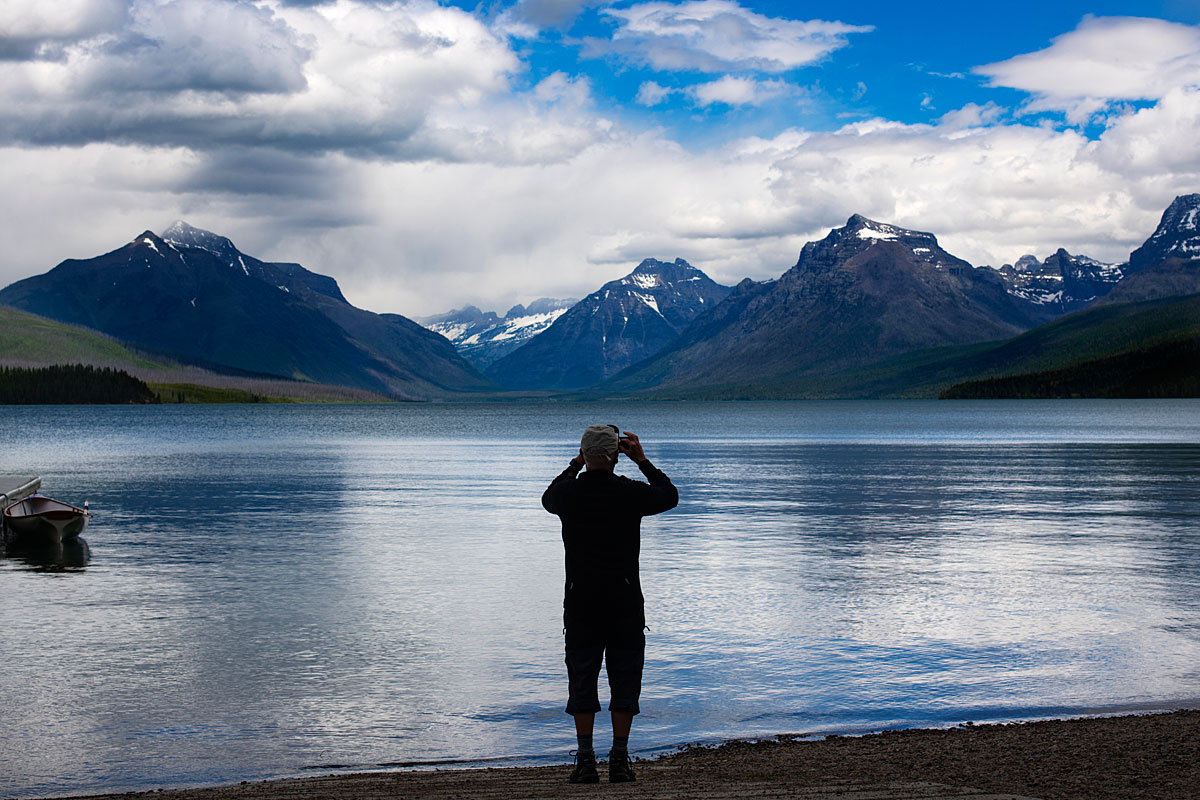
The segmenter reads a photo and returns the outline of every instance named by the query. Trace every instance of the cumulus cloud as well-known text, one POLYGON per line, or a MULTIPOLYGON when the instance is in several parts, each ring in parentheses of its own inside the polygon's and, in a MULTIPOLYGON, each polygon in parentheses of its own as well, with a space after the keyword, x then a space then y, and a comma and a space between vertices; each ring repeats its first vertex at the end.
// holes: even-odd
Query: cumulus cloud
POLYGON ((635 102, 641 105, 651 107, 666 101, 664 100, 677 90, 659 85, 656 81, 645 81, 640 84, 638 92, 635 98, 635 102))
POLYGON ((1049 48, 975 68, 977 73, 989 77, 990 85, 1016 88, 1034 95, 1026 107, 1029 112, 1062 111, 1073 123, 1083 122, 1115 101, 1156 100, 1175 88, 1200 85, 1200 28, 1148 17, 1085 17, 1075 30, 1055 38, 1049 48))
POLYGON ((260 146, 316 153, 332 151, 397 158, 444 157, 428 130, 448 127, 451 123, 437 116, 445 109, 448 117, 509 93, 511 77, 523 67, 508 45, 473 15, 426 0, 383 6, 345 0, 326 6, 270 7, 213 0, 134 0, 124 29, 71 44, 60 61, 24 61, 8 65, 0 74, 0 101, 8 111, 0 122, 0 142, 77 146, 90 142, 120 142, 198 148, 260 146))
POLYGON ((793 87, 782 80, 771 80, 763 81, 743 77, 725 76, 717 80, 688 87, 687 92, 702 107, 717 104, 732 106, 757 106, 791 91, 793 87))
POLYGON ((685 3, 647 2, 624 8, 608 8, 603 11, 619 24, 610 41, 588 40, 587 53, 594 55, 613 53, 634 62, 646 64, 658 70, 692 70, 711 73, 738 70, 781 72, 815 63, 847 44, 847 34, 872 31, 872 26, 856 26, 834 21, 805 21, 769 17, 746 9, 731 0, 694 0, 685 3))
POLYGON ((542 30, 553 28, 566 28, 586 6, 595 5, 597 0, 517 0, 518 1, 501 13, 497 21, 497 27, 512 35, 522 38, 536 38, 542 30))
POLYGON ((945 248, 976 264, 999 265, 1029 251, 1045 256, 1060 246, 1110 261, 1121 261, 1152 232, 1160 213, 1175 195, 1200 189, 1200 153, 1187 144, 1200 130, 1200 91, 1176 90, 1155 107, 1117 118, 1097 141, 1076 132, 1038 125, 998 124, 963 128, 961 122, 983 112, 979 109, 960 110, 938 125, 903 125, 881 120, 855 124, 829 134, 813 135, 801 145, 781 150, 774 166, 780 176, 771 187, 782 205, 826 210, 826 216, 847 216, 850 211, 937 233, 945 248))
POLYGON ((130 25, 119 37, 92 42, 67 54, 73 63, 64 67, 75 81, 74 91, 80 98, 102 93, 148 92, 169 93, 188 91, 200 93, 212 92, 228 96, 258 93, 292 93, 305 88, 303 66, 310 54, 300 45, 294 32, 269 10, 238 3, 215 3, 210 0, 177 0, 163 5, 139 3, 132 7, 130 25))
POLYGON ((297 244, 333 261, 348 258, 339 249, 352 239, 358 269, 345 284, 351 298, 414 314, 472 302, 495 307, 544 295, 581 295, 624 273, 645 257, 684 257, 724 282, 776 277, 793 264, 803 242, 820 237, 854 213, 936 233, 945 248, 975 264, 1001 265, 1031 251, 1045 257, 1059 247, 1111 261, 1121 261, 1148 236, 1173 195, 1200 189, 1200 153, 1188 145, 1200 128, 1200 93, 1177 92, 1156 107, 1117 119, 1098 141, 1074 131, 1014 123, 962 124, 992 117, 990 107, 968 108, 936 124, 908 125, 873 119, 827 133, 791 130, 769 139, 743 139, 712 151, 691 153, 660 136, 616 133, 559 163, 538 165, 468 165, 435 169, 412 164, 353 169, 368 217, 386 221, 312 234, 297 244), (444 233, 451 218, 455 236, 444 233))
POLYGON ((581 107, 587 104, 591 98, 590 81, 585 77, 580 76, 572 77, 562 71, 556 71, 541 81, 534 87, 533 96, 546 103, 566 103, 576 107, 581 107))
POLYGON ((645 81, 639 87, 635 102, 648 107, 659 105, 672 95, 682 95, 694 106, 704 108, 716 105, 723 105, 731 107, 760 106, 772 100, 798 92, 800 88, 781 80, 761 80, 750 77, 727 75, 716 80, 694 84, 683 88, 664 87, 653 81, 645 81))
POLYGON ((946 113, 938 119, 938 123, 941 128, 949 130, 990 125, 1000 120, 1006 113, 1005 109, 992 101, 981 105, 974 103, 968 103, 962 107, 946 113))
POLYGON ((125 22, 129 4, 124 0, 5 0, 0 12, 0 60, 52 59, 59 58, 64 45, 116 30, 125 22))

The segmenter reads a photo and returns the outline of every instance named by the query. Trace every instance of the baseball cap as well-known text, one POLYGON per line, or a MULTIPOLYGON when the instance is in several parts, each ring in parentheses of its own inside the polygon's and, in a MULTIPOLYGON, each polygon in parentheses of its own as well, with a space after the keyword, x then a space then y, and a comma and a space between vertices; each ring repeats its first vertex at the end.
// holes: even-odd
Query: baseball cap
POLYGON ((611 458, 617 454, 619 436, 614 426, 607 424, 597 424, 588 427, 584 432, 581 441, 581 450, 585 459, 592 458, 611 458))

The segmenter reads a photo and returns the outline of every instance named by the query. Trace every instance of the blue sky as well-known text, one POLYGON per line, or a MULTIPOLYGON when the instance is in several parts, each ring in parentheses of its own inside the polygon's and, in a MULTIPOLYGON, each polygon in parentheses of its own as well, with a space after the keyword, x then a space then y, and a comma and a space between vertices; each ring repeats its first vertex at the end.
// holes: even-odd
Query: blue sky
POLYGON ((1200 190, 1200 0, 980 4, 753 2, 749 0, 504 0, 454 4, 429 0, 8 0, 0 12, 0 176, 12 190, 0 199, 0 283, 44 271, 64 258, 96 255, 179 218, 226 235, 253 256, 296 261, 338 279, 351 302, 373 310, 422 315, 469 303, 499 310, 541 296, 581 296, 647 258, 685 258, 723 282, 776 277, 792 264, 801 246, 856 214, 935 233, 949 251, 978 265, 1007 263, 1030 251, 1042 258, 1060 247, 1110 261, 1122 261, 1150 232, 1173 195, 1200 190))
MULTIPOLYGON (((841 35, 844 44, 811 63, 776 71, 751 68, 666 70, 595 52, 584 43, 590 39, 608 40, 621 25, 608 11, 638 5, 630 2, 584 7, 570 23, 543 31, 538 38, 519 45, 528 70, 525 80, 531 85, 557 71, 587 74, 599 104, 633 124, 666 126, 679 141, 712 143, 726 139, 733 130, 755 135, 772 135, 792 126, 831 131, 851 119, 881 117, 908 123, 931 122, 943 114, 971 102, 981 105, 991 102, 1007 108, 1018 108, 1027 95, 1018 89, 992 85, 986 76, 973 72, 978 67, 1049 47, 1052 39, 1075 28, 1086 17, 1152 17, 1190 25, 1200 24, 1200 2, 1165 1, 1072 3, 1015 1, 1006 3, 884 2, 833 3, 743 2, 739 6, 767 18, 838 21, 864 30, 841 35), (693 87, 723 75, 787 82, 800 90, 798 95, 787 94, 760 106, 717 103, 701 108, 683 92, 672 92, 653 107, 638 102, 638 89, 648 81, 673 89, 693 87)), ((461 7, 494 14, 505 7, 459 3, 461 7)), ((1081 128, 1094 138, 1102 129, 1086 125, 1081 128)), ((1038 117, 1059 122, 1053 113, 1038 117)), ((1131 104, 1144 107, 1149 101, 1135 100, 1131 104)))

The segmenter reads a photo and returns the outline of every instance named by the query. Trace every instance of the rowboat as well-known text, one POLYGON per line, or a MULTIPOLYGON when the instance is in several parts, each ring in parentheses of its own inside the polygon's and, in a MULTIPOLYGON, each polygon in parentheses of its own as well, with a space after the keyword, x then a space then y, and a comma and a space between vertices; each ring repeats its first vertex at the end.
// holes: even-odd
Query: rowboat
POLYGON ((38 494, 34 494, 4 509, 4 520, 8 528, 14 535, 30 540, 57 542, 77 537, 83 532, 91 515, 87 508, 87 503, 81 508, 38 494))

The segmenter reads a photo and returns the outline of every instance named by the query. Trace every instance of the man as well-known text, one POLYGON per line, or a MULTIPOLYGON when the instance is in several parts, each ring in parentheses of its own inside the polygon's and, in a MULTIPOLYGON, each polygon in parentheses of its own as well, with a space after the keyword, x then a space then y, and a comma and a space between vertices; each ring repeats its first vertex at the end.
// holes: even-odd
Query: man
POLYGON ((649 462, 636 435, 626 430, 621 438, 615 425, 592 425, 582 435, 580 451, 542 494, 542 502, 547 511, 560 516, 566 557, 564 625, 569 691, 566 712, 574 716, 578 744, 575 765, 569 779, 573 783, 599 782, 593 743, 594 716, 601 709, 596 686, 602 659, 606 665, 611 694, 609 707, 613 729, 613 746, 609 754, 609 781, 626 782, 635 780, 628 753, 628 739, 633 717, 638 713, 645 645, 644 601, 639 581, 640 518, 669 510, 678 503, 678 493, 668 477, 649 462), (649 484, 613 474, 620 452, 636 463, 649 484))

